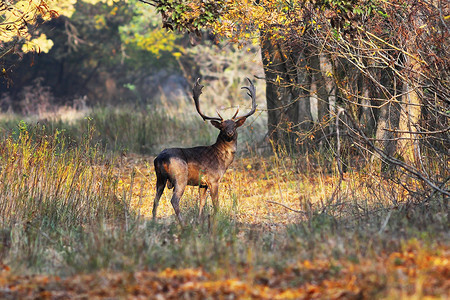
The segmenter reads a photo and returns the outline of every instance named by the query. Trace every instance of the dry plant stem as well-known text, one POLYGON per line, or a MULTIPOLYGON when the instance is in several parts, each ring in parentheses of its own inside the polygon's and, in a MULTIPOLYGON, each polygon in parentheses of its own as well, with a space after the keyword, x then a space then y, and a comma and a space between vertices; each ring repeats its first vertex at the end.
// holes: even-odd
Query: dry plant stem
POLYGON ((345 111, 343 108, 339 108, 336 117, 336 126, 337 144, 336 155, 337 165, 339 173, 339 180, 337 185, 332 194, 330 199, 327 204, 323 206, 322 212, 324 212, 333 202, 336 196, 339 192, 341 188, 342 180, 343 182, 343 177, 342 162, 340 156, 340 136, 339 125, 340 115, 345 111))
POLYGON ((336 156, 338 169, 340 176, 340 180, 339 187, 343 177, 342 162, 340 156, 340 140, 339 121, 340 116, 344 111, 344 109, 343 108, 339 108, 336 118, 336 125, 337 143, 337 147, 336 156))
POLYGON ((337 186, 335 190, 332 195, 332 197, 330 201, 330 205, 332 203, 336 195, 340 190, 343 179, 342 161, 340 157, 340 136, 339 125, 340 115, 344 112, 344 108, 339 108, 338 111, 336 118, 336 124, 337 144, 337 149, 336 153, 337 163, 339 174, 339 181, 337 186))
POLYGON ((278 202, 267 200, 265 201, 268 203, 279 205, 291 211, 302 214, 306 216, 309 215, 306 212, 298 210, 296 210, 284 204, 278 202))

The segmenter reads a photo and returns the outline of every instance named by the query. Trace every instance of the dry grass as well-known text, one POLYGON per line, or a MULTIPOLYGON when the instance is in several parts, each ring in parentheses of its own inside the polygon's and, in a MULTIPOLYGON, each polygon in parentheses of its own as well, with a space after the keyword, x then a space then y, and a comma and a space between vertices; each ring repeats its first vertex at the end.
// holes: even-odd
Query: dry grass
MULTIPOLYGON (((108 124, 104 129, 120 128, 125 119, 122 114, 96 116, 83 125, 80 138, 67 137, 62 131, 48 132, 48 128, 30 126, 22 122, 0 140, 0 210, 0 259, 7 273, 0 273, 0 282, 12 282, 21 290, 29 279, 22 274, 38 273, 50 275, 63 275, 69 282, 107 271, 107 278, 121 277, 124 285, 133 285, 121 272, 139 275, 142 270, 151 270, 156 278, 163 278, 164 270, 171 268, 181 282, 189 281, 182 270, 197 269, 213 283, 191 278, 196 295, 206 289, 216 294, 230 287, 227 282, 237 282, 243 290, 230 289, 228 294, 241 295, 270 291, 268 295, 331 297, 338 295, 368 296, 379 295, 388 297, 429 295, 444 298, 450 286, 442 274, 448 274, 448 205, 442 198, 419 199, 400 185, 381 178, 375 170, 367 169, 346 173, 341 184, 338 175, 320 153, 304 156, 272 155, 263 156, 252 153, 237 158, 225 175, 220 186, 220 213, 215 217, 196 223, 198 188, 188 187, 181 201, 181 209, 189 223, 183 228, 176 223, 170 201, 171 191, 166 190, 161 201, 156 222, 149 220, 153 203, 155 179, 152 157, 121 152, 113 154, 104 150, 96 137, 102 134, 89 125, 94 120, 115 120, 119 124, 108 124)), ((182 288, 160 292, 170 298, 185 292, 182 288)), ((43 283, 36 283, 39 288, 50 291, 58 285, 43 283)), ((409 182, 410 191, 419 190, 419 183, 409 182)), ((130 129, 130 135, 138 136, 138 127, 130 129)), ((211 212, 211 204, 208 200, 207 212, 211 212)))
MULTIPOLYGON (((220 185, 219 203, 222 210, 228 214, 237 222, 245 224, 278 226, 297 223, 306 220, 313 212, 322 211, 331 211, 338 217, 355 217, 355 213, 372 210, 382 207, 386 209, 395 203, 399 204, 408 202, 408 193, 398 185, 394 187, 392 182, 387 181, 381 181, 375 170, 371 172, 357 173, 346 173, 339 188, 339 178, 338 174, 328 172, 322 167, 315 165, 302 170, 299 162, 301 158, 256 156, 245 158, 238 158, 226 172, 220 185)), ((121 160, 115 168, 117 176, 121 178, 118 189, 132 194, 130 204, 131 208, 146 218, 151 218, 156 179, 153 167, 153 157, 147 156, 130 155, 121 160)), ((173 210, 170 203, 172 191, 166 188, 158 210, 158 217, 175 222, 173 210)), ((181 204, 182 209, 186 210, 196 208, 198 196, 198 187, 188 186, 182 199, 181 204)), ((208 197, 207 204, 212 208, 208 197)))

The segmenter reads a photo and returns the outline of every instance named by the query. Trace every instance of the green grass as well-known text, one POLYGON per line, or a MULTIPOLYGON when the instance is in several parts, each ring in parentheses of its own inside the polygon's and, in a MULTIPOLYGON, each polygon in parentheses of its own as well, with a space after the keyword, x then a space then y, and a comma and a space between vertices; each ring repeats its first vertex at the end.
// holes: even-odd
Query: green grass
POLYGON ((3 134, 11 133, 15 136, 18 132, 18 124, 40 124, 42 129, 48 134, 52 134, 56 131, 64 132, 65 136, 73 143, 81 143, 86 133, 95 128, 88 140, 93 145, 100 144, 104 151, 140 153, 146 154, 159 152, 165 147, 174 146, 206 144, 214 142, 216 130, 211 126, 202 122, 200 118, 196 118, 185 114, 174 116, 149 106, 137 109, 131 106, 120 107, 94 108, 83 118, 79 118, 67 123, 58 118, 54 119, 34 120, 29 118, 26 122, 21 120, 20 116, 11 117, 0 121, 0 128, 3 129, 3 134))

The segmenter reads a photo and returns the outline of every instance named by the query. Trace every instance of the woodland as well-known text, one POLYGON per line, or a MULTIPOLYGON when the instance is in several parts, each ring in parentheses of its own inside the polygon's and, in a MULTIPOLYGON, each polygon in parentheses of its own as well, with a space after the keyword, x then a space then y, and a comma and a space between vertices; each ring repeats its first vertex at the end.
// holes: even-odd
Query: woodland
POLYGON ((450 297, 450 117, 450 3, 438 0, 314 0, 310 1, 248 0, 1 0, 0 11, 0 299, 378 299, 446 299, 450 297), (239 130, 236 157, 219 184, 219 211, 215 212, 210 194, 201 218, 198 187, 187 187, 179 205, 186 222, 178 224, 170 201, 172 192, 167 189, 162 196, 156 219, 151 219, 156 180, 153 160, 164 148, 213 145, 219 132, 200 117, 193 102, 193 87, 198 78, 204 86, 201 101, 205 114, 230 118, 238 108, 244 114, 252 104, 242 87, 250 80, 255 83, 257 109, 239 130))

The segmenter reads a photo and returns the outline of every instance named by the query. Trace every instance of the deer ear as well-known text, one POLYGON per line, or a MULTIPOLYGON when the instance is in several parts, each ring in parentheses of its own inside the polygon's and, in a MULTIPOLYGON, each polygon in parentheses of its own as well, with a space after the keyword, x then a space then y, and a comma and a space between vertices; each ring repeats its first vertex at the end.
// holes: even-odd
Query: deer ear
POLYGON ((222 123, 214 120, 212 120, 210 121, 212 125, 220 130, 222 129, 222 123))
POLYGON ((242 119, 238 119, 235 123, 236 124, 236 128, 240 127, 241 126, 245 123, 246 119, 247 118, 240 118, 242 119))

